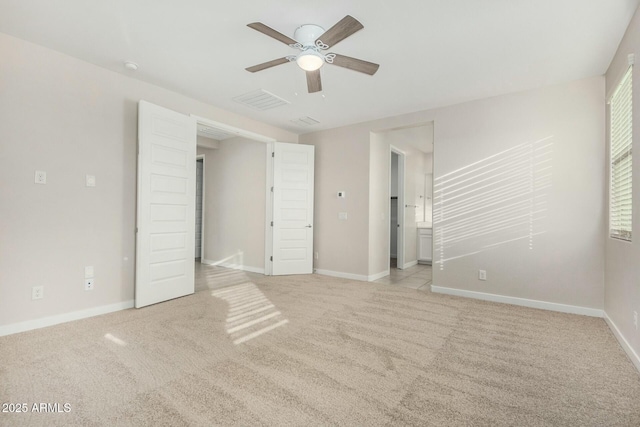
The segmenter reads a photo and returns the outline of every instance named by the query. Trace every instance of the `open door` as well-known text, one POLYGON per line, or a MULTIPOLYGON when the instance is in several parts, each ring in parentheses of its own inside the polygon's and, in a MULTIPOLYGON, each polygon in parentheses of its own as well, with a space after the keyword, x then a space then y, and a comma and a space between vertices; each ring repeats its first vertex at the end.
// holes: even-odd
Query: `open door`
POLYGON ((195 171, 197 127, 196 119, 140 100, 138 119, 138 171, 135 304, 138 308, 194 293, 195 213, 195 171))
POLYGON ((272 275, 309 274, 313 273, 313 228, 314 194, 314 146, 275 142, 273 146, 273 198, 272 205, 273 209, 272 244, 272 275))

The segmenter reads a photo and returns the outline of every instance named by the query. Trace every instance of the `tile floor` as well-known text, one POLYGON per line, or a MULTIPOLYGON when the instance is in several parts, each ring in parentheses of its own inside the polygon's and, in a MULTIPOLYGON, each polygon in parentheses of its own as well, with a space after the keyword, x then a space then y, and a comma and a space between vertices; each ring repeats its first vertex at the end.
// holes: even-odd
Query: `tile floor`
POLYGON ((430 292, 430 286, 432 282, 432 266, 430 265, 418 264, 412 267, 402 270, 395 268, 395 259, 391 259, 391 266, 389 275, 375 281, 375 283, 379 283, 388 284, 396 286, 400 286, 430 292))
MULTIPOLYGON (((198 260, 195 264, 195 291, 210 289, 216 289, 252 281, 262 276, 261 274, 254 273, 205 264, 201 264, 198 260)), ((375 281, 375 283, 379 283, 405 287, 430 292, 430 286, 432 282, 432 266, 419 264, 403 270, 395 268, 395 259, 392 259, 392 264, 389 275, 375 281)))

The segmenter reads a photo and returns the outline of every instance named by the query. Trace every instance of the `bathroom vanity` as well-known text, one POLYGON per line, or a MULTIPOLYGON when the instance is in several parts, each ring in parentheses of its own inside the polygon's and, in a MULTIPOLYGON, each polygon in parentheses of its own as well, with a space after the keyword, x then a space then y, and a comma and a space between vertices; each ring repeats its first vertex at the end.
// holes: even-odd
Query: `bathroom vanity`
POLYGON ((418 232, 417 241, 417 253, 418 263, 423 264, 431 264, 432 262, 433 243, 432 222, 417 222, 417 234, 418 232))

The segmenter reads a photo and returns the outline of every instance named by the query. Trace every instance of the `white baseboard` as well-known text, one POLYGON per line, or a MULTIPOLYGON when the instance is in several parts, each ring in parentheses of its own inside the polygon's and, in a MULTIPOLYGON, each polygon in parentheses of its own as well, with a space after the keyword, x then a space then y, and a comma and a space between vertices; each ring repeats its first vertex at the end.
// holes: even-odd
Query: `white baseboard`
POLYGON ((368 281, 368 276, 334 271, 321 269, 316 269, 313 271, 317 274, 329 276, 354 280, 363 281, 368 281))
POLYGON ((522 306, 566 313, 576 314, 594 317, 604 317, 604 311, 600 309, 568 305, 536 300, 485 293, 437 286, 431 285, 431 292, 476 299, 522 306))
POLYGON ((606 322, 611 330, 613 334, 620 344, 637 370, 640 372, 640 357, 634 350, 628 342, 624 337, 616 325, 609 317, 605 311, 604 314, 604 318, 606 322))
POLYGON ((132 308, 134 307, 134 301, 131 300, 118 303, 62 314, 16 323, 3 326, 0 326, 0 336, 8 335, 51 326, 72 321, 96 316, 132 308))
POLYGON ((418 260, 415 260, 404 264, 403 269, 405 269, 409 268, 418 264, 418 260))
POLYGON ((201 262, 205 264, 227 268, 239 270, 256 273, 260 274, 264 274, 264 268, 261 268, 238 264, 221 261, 215 261, 207 259, 202 259, 201 262))
POLYGON ((388 276, 390 274, 390 270, 386 270, 379 273, 373 275, 369 275, 367 279, 370 282, 380 279, 380 278, 388 276))

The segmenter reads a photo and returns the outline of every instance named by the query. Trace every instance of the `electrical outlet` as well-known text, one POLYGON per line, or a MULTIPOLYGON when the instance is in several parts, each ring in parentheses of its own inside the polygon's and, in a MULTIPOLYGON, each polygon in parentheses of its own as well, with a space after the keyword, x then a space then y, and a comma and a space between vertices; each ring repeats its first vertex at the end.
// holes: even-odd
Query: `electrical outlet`
POLYGON ((633 314, 633 322, 636 330, 638 330, 638 315, 637 311, 634 311, 633 314))
POLYGON ((478 273, 478 279, 482 281, 486 281, 487 279, 487 275, 485 270, 479 270, 478 273))
POLYGON ((44 296, 43 286, 35 286, 33 287, 32 288, 32 300, 35 300, 42 299, 44 296))
POLYGON ((319 259, 319 254, 320 253, 316 252, 314 253, 314 257, 316 260, 319 259))
POLYGON ((37 184, 46 184, 46 172, 44 171, 35 171, 35 177, 34 182, 37 184))
POLYGON ((85 290, 88 291, 93 290, 94 288, 94 279, 92 278, 88 278, 90 279, 85 279, 85 290))
POLYGON ((95 187, 96 185, 96 179, 94 175, 86 175, 86 186, 89 187, 95 187))
POLYGON ((339 220, 347 220, 348 216, 347 212, 339 212, 338 216, 339 220))

